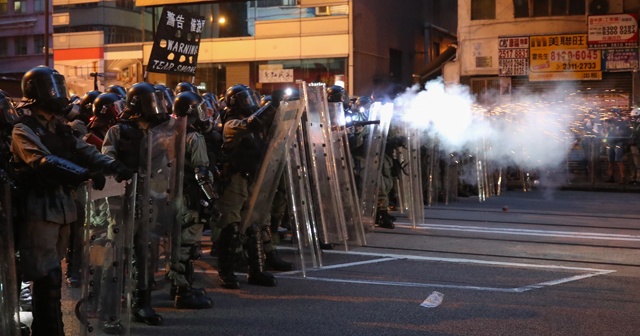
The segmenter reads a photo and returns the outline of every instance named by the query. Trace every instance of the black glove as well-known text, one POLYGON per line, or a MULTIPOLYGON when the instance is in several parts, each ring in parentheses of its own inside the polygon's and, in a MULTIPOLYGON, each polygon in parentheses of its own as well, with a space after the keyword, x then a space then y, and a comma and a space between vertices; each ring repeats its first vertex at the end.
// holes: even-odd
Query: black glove
POLYGON ((92 185, 93 189, 97 190, 101 190, 105 187, 106 181, 106 179, 104 175, 100 173, 96 173, 89 176, 92 181, 92 185))
POLYGON ((115 179, 116 179, 117 182, 121 182, 126 180, 130 180, 133 176, 133 172, 128 168, 121 162, 117 160, 115 160, 110 164, 109 169, 112 173, 116 175, 115 179))
POLYGON ((285 93, 285 91, 283 90, 273 90, 271 94, 272 100, 271 102, 273 107, 274 107, 277 109, 280 105, 280 104, 284 97, 285 93))

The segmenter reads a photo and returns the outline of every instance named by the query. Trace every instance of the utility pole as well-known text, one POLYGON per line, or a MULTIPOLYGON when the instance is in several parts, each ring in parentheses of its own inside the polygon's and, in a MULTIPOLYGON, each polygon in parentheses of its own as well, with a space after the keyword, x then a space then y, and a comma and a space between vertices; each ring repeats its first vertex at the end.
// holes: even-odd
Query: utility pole
POLYGON ((44 0, 44 35, 44 51, 45 61, 44 65, 46 66, 50 66, 49 57, 49 40, 50 34, 49 30, 50 16, 50 0, 44 0))

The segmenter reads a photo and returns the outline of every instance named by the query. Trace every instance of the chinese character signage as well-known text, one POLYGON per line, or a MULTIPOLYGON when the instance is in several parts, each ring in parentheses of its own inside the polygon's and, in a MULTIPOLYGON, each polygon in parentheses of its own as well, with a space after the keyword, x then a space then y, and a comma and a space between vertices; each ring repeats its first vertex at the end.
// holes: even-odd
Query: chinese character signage
POLYGON ((530 36, 530 58, 529 81, 578 80, 600 80, 602 77, 601 70, 601 55, 599 50, 589 50, 587 47, 587 34, 568 34, 562 35, 530 36))
POLYGON ((203 30, 206 22, 204 17, 195 15, 175 7, 166 6, 159 21, 159 22, 147 68, 149 72, 169 73, 191 75, 195 75, 200 41, 203 30))
POLYGON ((588 17, 588 47, 592 49, 634 48, 638 48, 638 31, 637 14, 616 14, 614 15, 601 15, 588 17))
POLYGON ((499 76, 524 76, 528 75, 529 65, 529 36, 524 37, 509 37, 499 38, 499 51, 498 55, 499 65, 499 76))
POLYGON ((289 83, 294 81, 293 69, 259 69, 259 83, 289 83))
POLYGON ((609 71, 617 71, 638 69, 638 49, 612 49, 608 50, 602 50, 603 66, 604 70, 609 71))

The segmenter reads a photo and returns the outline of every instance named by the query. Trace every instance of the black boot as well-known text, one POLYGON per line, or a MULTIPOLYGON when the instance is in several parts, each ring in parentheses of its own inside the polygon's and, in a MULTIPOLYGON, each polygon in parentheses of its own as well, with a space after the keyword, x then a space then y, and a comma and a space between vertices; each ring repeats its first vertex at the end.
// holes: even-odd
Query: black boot
MULTIPOLYGON (((185 271, 183 275, 187 281, 189 285, 190 290, 195 294, 202 297, 206 295, 206 290, 203 288, 193 288, 194 276, 193 278, 194 270, 194 260, 188 260, 179 262, 184 265, 185 271)), ((175 300, 177 294, 178 294, 179 290, 178 286, 172 283, 170 290, 170 296, 175 300)))
POLYGON ((240 239, 239 234, 239 223, 232 223, 220 231, 220 236, 216 244, 218 252, 218 285, 223 288, 230 289, 239 289, 240 287, 239 281, 234 272, 234 258, 236 247, 240 239))
POLYGON ((260 230, 256 224, 255 224, 248 228, 246 232, 247 236, 246 243, 246 247, 248 258, 248 283, 251 284, 272 287, 277 285, 277 281, 271 273, 264 271, 264 265, 265 257, 262 240, 260 236, 260 230))
POLYGON ((393 222, 389 216, 386 210, 378 210, 376 216, 376 223, 379 227, 389 229, 394 229, 395 227, 394 223, 393 222))
POLYGON ((151 306, 151 293, 150 289, 146 288, 144 289, 136 289, 134 293, 134 301, 132 309, 132 317, 133 321, 138 322, 143 322, 149 325, 155 326, 163 324, 163 319, 161 315, 157 314, 151 306))
POLYGON ((174 304, 175 308, 182 309, 206 309, 211 308, 213 304, 212 300, 205 295, 202 295, 202 291, 192 289, 189 285, 184 287, 178 287, 176 295, 174 300, 174 304))
POLYGON ((33 321, 31 326, 32 336, 64 336, 64 327, 62 319, 61 300, 62 272, 60 267, 49 272, 45 277, 37 279, 33 283, 33 307, 32 311, 33 317, 33 321))
POLYGON ((262 229, 263 249, 265 253, 266 258, 265 263, 266 268, 276 271, 289 271, 293 270, 293 263, 288 262, 284 260, 278 255, 277 251, 273 248, 272 243, 273 235, 269 227, 263 227, 262 229))
POLYGON ((271 270, 284 272, 293 270, 294 268, 293 263, 282 260, 275 249, 265 253, 266 257, 265 263, 267 268, 271 270))

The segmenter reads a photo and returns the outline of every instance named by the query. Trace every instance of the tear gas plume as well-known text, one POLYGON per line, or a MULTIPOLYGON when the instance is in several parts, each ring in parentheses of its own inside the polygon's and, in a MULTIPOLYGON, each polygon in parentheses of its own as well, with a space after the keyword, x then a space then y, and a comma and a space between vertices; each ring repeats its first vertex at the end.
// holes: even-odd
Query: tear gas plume
MULTIPOLYGON (((564 162, 575 141, 576 124, 587 108, 572 97, 576 90, 567 86, 555 88, 552 93, 540 94, 524 94, 509 97, 509 101, 480 106, 467 87, 461 85, 445 86, 441 79, 426 83, 424 90, 420 90, 416 87, 408 90, 397 98, 396 102, 403 106, 401 119, 422 130, 429 136, 439 139, 441 149, 450 152, 478 154, 482 152, 484 157, 491 162, 503 167, 514 165, 524 169, 545 169, 558 167, 564 162)), ((489 92, 483 96, 484 100, 498 101, 498 92, 489 92)))

